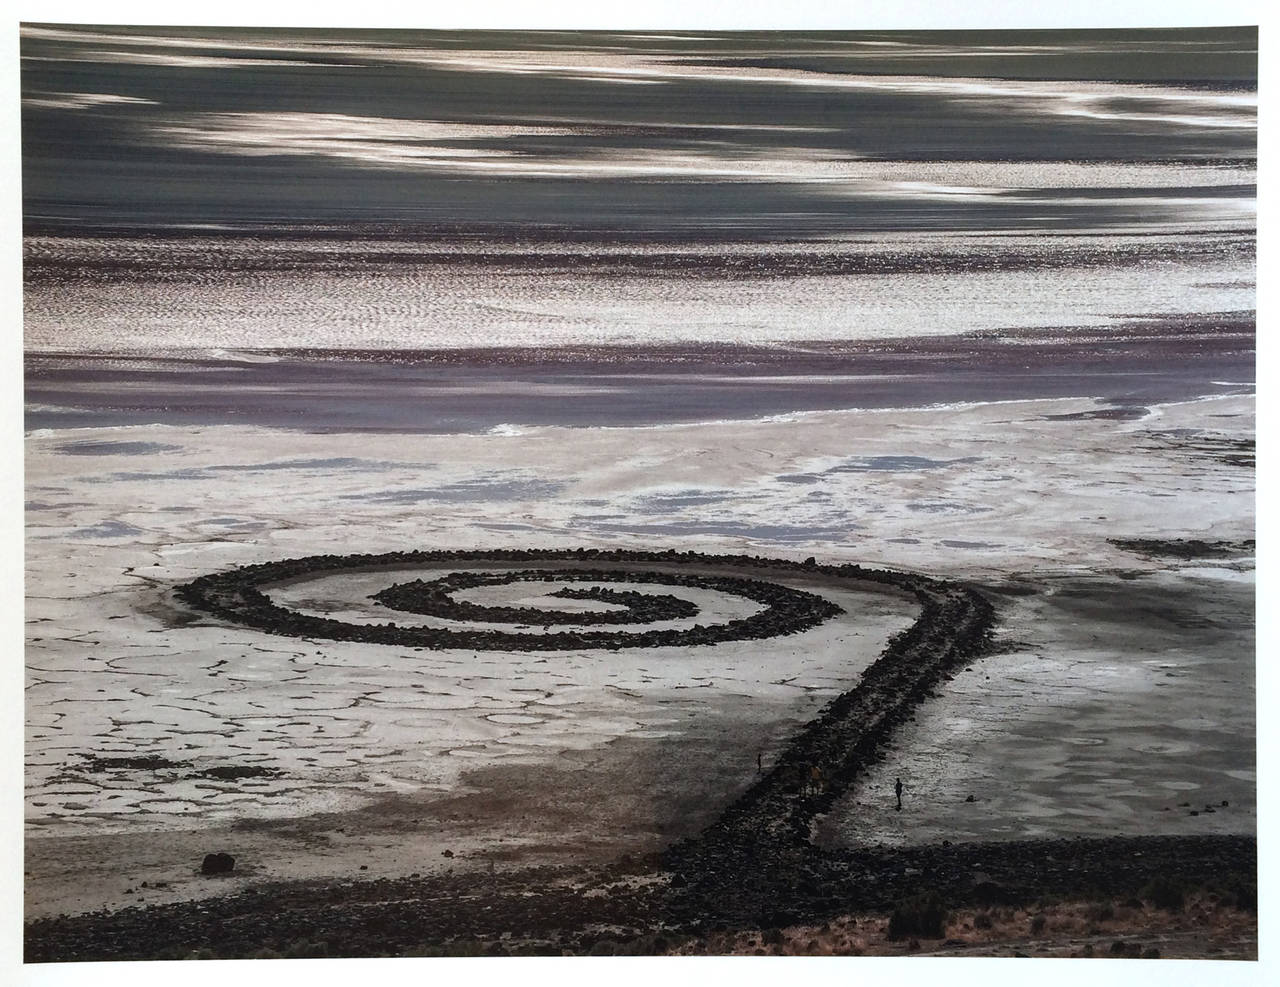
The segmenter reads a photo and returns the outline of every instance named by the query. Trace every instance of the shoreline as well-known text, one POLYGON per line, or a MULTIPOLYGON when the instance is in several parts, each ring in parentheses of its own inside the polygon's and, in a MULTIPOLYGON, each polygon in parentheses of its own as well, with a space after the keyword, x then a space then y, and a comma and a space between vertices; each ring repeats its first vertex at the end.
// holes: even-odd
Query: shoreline
POLYGON ((230 424, 336 432, 480 434, 502 427, 563 426, 578 428, 683 424, 826 411, 924 408, 963 403, 1086 397, 1136 417, 1145 406, 1227 394, 1252 393, 1256 385, 1256 318, 1251 312, 1127 323, 1113 329, 1052 332, 1034 330, 845 343, 509 347, 390 351, 305 349, 242 351, 242 359, 177 352, 146 354, 28 352, 25 358, 26 430, 159 424, 194 426, 230 424))
MULTIPOLYGON (((850 914, 885 916, 930 895, 948 911, 975 910, 997 915, 1019 909, 1044 911, 1061 902, 1115 902, 1132 916, 1176 909, 1160 903, 1163 885, 1179 896, 1206 896, 1220 907, 1241 913, 1256 942, 1256 839, 1249 837, 1184 838, 1141 837, 1035 841, 1016 844, 956 844, 850 854, 841 861, 843 876, 835 885, 816 885, 812 876, 794 868, 775 868, 768 875, 741 874, 741 893, 726 900, 709 897, 667 869, 662 857, 624 858, 602 868, 538 868, 501 874, 449 874, 412 878, 269 884, 198 902, 131 908, 28 922, 23 931, 27 963, 197 958, 347 957, 517 955, 646 955, 692 951, 689 946, 759 930, 778 930, 839 921, 850 914)), ((920 933, 913 942, 944 938, 920 933)), ((981 948, 968 947, 967 955, 985 955, 981 948)))

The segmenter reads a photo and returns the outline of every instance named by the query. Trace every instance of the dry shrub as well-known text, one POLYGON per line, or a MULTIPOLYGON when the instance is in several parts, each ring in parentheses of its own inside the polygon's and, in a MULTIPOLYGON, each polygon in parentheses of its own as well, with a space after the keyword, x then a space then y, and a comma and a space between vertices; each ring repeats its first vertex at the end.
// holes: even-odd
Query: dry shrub
POLYGON ((1086 911, 1086 917, 1093 922, 1102 922, 1109 921, 1115 918, 1115 910, 1111 903, 1105 902, 1103 903, 1096 903, 1089 905, 1086 911))
POLYGON ((948 914, 936 892, 912 898, 898 905, 891 914, 888 925, 887 936, 890 940, 899 940, 911 937, 920 937, 928 939, 945 939, 945 924, 948 914))
POLYGON ((1185 903, 1185 897, 1183 889, 1180 885, 1168 878, 1162 876, 1155 878, 1142 889, 1140 894, 1143 899, 1149 902, 1155 907, 1170 911, 1181 911, 1185 903))
POLYGON ((1239 879, 1232 882, 1226 889, 1222 899, 1223 903, 1245 912, 1256 915, 1258 909, 1256 881, 1250 881, 1243 879, 1239 879))

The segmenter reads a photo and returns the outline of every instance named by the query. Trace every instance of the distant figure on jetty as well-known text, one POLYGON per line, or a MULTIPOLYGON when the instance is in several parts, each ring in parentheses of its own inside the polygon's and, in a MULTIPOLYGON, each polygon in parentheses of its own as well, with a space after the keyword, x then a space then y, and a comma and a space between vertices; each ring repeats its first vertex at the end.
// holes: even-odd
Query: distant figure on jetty
POLYGON ((900 778, 897 778, 895 785, 895 793, 897 800, 896 811, 901 811, 902 807, 902 799, 903 785, 900 778))
POLYGON ((757 757, 757 772, 758 774, 762 773, 762 752, 758 752, 757 757))
POLYGON ((809 794, 819 794, 825 790, 825 778, 819 766, 811 764, 810 768, 808 784, 806 787, 809 794))

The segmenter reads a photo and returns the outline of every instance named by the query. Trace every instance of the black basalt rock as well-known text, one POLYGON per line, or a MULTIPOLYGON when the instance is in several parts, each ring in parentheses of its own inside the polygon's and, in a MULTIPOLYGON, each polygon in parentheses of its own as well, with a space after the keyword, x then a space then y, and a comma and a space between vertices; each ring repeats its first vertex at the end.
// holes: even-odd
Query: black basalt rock
MULTIPOLYGON (((262 563, 200 577, 176 589, 176 596, 185 603, 230 621, 279 635, 428 648, 545 651, 579 647, 603 648, 705 645, 803 632, 842 612, 841 608, 819 596, 779 584, 744 577, 677 572, 562 567, 481 574, 456 572, 430 582, 418 580, 396 585, 374 595, 376 602, 396 609, 466 621, 617 626, 573 635, 563 632, 543 634, 433 626, 399 626, 394 623, 362 625, 292 611, 275 603, 260 587, 324 571, 389 567, 426 563, 479 563, 511 560, 565 563, 590 558, 615 564, 656 562, 734 566, 752 563, 743 557, 706 555, 692 552, 669 556, 658 552, 579 550, 478 551, 392 552, 379 555, 319 556, 262 563), (610 614, 560 612, 550 615, 533 608, 478 606, 453 599, 451 593, 459 589, 517 581, 573 581, 665 584, 715 590, 763 604, 765 608, 748 617, 709 627, 697 626, 684 630, 621 631, 627 623, 692 618, 689 603, 669 594, 639 594, 601 589, 558 591, 562 598, 596 598, 623 608, 610 614)), ((773 561, 773 568, 796 571, 806 568, 801 562, 773 561)), ((838 575, 832 567, 814 565, 809 569, 838 575)))
POLYGON ((201 866, 201 874, 207 876, 230 873, 235 867, 235 857, 225 852, 206 853, 201 866))

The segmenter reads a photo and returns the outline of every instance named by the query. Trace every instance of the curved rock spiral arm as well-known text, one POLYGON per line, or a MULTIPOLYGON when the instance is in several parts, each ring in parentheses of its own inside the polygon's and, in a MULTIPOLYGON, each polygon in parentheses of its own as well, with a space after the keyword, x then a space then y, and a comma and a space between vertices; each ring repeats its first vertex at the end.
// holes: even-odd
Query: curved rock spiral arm
POLYGON ((377 555, 317 556, 259 564, 197 578, 176 590, 181 601, 226 620, 280 635, 439 649, 551 651, 572 649, 707 645, 798 633, 844 611, 822 596, 767 579, 689 571, 691 567, 711 565, 778 572, 807 569, 798 563, 734 556, 575 549, 571 550, 394 552, 377 555), (475 567, 431 579, 398 582, 371 595, 374 602, 399 612, 444 619, 448 624, 357 623, 292 609, 270 598, 270 586, 339 572, 455 566, 475 567), (622 609, 576 611, 530 606, 487 606, 454 598, 460 590, 517 583, 585 583, 585 588, 565 586, 547 595, 611 605, 622 609), (639 584, 708 591, 751 604, 749 615, 687 626, 661 626, 700 618, 699 607, 684 596, 639 592, 639 584), (515 562, 542 563, 540 568, 511 569, 515 562), (601 583, 622 583, 632 588, 615 591, 601 583), (544 631, 521 630, 521 625, 539 625, 544 631), (489 625, 513 625, 510 630, 489 625))

